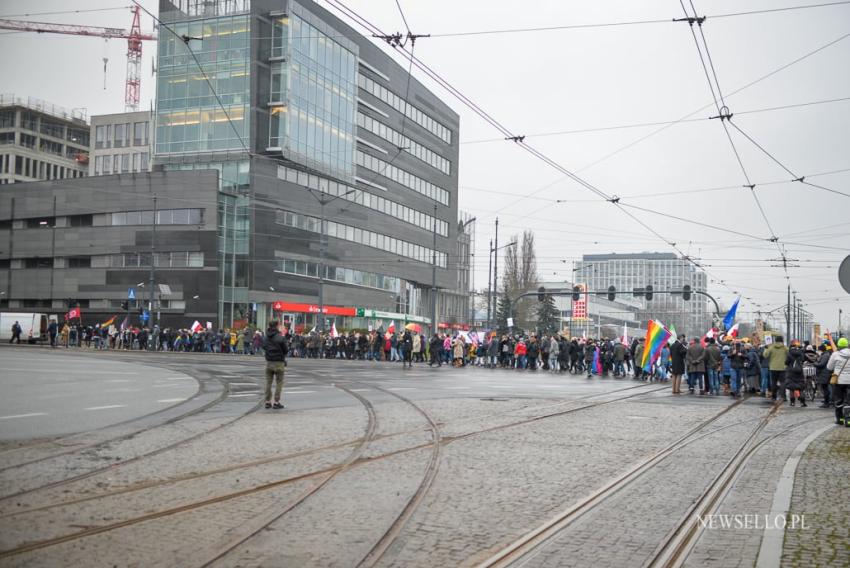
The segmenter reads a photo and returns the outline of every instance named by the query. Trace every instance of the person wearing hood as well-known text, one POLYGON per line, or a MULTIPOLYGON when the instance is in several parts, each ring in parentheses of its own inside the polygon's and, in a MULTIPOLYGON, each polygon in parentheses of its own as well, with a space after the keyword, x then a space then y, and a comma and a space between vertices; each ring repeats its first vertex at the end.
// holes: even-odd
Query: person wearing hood
POLYGON ((827 369, 836 375, 836 381, 833 385, 833 399, 835 407, 836 424, 843 425, 850 428, 850 421, 846 420, 849 413, 844 409, 850 409, 850 347, 848 343, 848 339, 843 337, 838 340, 837 344, 832 342, 832 338, 828 336, 834 352, 827 364, 827 369))
POLYGON ((284 378, 285 359, 289 349, 287 338, 278 331, 278 321, 272 320, 269 324, 263 343, 263 349, 265 353, 266 369, 265 408, 283 409, 284 407, 280 402, 284 378), (272 404, 272 384, 273 380, 275 384, 274 397, 274 404, 272 404))
POLYGON ((805 358, 804 352, 800 347, 799 342, 795 340, 791 344, 786 360, 785 386, 790 396, 790 406, 795 406, 795 399, 799 398, 801 403, 801 407, 806 407, 804 390, 805 384, 803 369, 805 358))

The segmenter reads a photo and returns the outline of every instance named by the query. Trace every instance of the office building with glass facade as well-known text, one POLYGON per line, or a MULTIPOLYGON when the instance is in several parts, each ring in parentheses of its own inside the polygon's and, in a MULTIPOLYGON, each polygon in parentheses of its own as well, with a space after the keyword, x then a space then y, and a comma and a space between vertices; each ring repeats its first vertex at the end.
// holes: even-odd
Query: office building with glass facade
MULTIPOLYGON (((681 291, 684 285, 690 285, 693 290, 707 291, 707 275, 690 262, 671 253, 648 252, 644 253, 584 255, 576 267, 576 283, 587 285, 587 290, 591 292, 607 290, 609 286, 614 286, 618 295, 633 297, 633 290, 651 285, 657 291, 681 291)), ((668 325, 674 325, 677 331, 691 336, 702 335, 711 327, 711 316, 705 296, 695 295, 689 300, 684 300, 681 294, 660 293, 654 294, 652 301, 638 296, 641 307, 637 318, 644 324, 650 319, 657 319, 668 325)))
POLYGON ((364 328, 392 318, 431 324, 432 268, 436 267, 437 325, 464 322, 469 318, 469 226, 458 222, 458 115, 377 46, 320 6, 308 0, 161 0, 154 152, 154 167, 169 170, 219 170, 218 216, 218 324, 265 323, 270 317, 286 317, 298 328, 316 325, 321 286, 328 319, 336 318, 337 327, 364 328))

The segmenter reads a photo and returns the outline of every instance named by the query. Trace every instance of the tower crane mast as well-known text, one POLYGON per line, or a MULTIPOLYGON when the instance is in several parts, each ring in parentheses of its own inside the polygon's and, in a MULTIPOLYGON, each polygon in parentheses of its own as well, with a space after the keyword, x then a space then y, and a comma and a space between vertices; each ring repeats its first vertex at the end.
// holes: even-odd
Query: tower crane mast
POLYGON ((140 8, 136 6, 131 9, 133 17, 130 29, 87 26, 4 19, 0 19, 0 29, 40 33, 48 33, 95 37, 101 37, 107 39, 127 39, 127 69, 125 85, 125 112, 137 111, 139 106, 141 79, 140 73, 143 41, 157 41, 157 35, 146 33, 142 33, 140 27, 140 8))

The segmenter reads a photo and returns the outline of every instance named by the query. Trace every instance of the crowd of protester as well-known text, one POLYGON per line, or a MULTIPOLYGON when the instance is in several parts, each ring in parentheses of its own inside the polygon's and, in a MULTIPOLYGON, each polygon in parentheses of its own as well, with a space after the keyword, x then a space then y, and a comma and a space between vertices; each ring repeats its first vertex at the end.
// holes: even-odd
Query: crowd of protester
MULTIPOLYGON (((463 332, 439 333, 427 338, 416 330, 405 329, 394 333, 377 331, 336 334, 315 332, 287 333, 288 357, 401 362, 404 367, 415 364, 466 366, 509 369, 520 371, 625 378, 641 381, 672 382, 673 394, 682 394, 682 380, 686 381, 689 395, 740 397, 747 394, 807 407, 806 387, 817 392, 822 400, 821 408, 836 407, 836 419, 844 422, 842 408, 850 406, 850 349, 847 338, 841 337, 836 344, 829 336, 819 346, 795 340, 786 348, 782 336, 772 337, 770 342, 753 343, 747 338, 686 338, 683 334, 664 345, 647 371, 642 365, 645 339, 639 338, 624 343, 621 339, 570 338, 560 334, 481 334, 463 332)), ((240 330, 133 328, 119 330, 114 327, 59 324, 52 322, 48 330, 50 345, 72 348, 86 347, 96 349, 142 350, 255 355, 263 353, 264 333, 248 327, 240 330)))

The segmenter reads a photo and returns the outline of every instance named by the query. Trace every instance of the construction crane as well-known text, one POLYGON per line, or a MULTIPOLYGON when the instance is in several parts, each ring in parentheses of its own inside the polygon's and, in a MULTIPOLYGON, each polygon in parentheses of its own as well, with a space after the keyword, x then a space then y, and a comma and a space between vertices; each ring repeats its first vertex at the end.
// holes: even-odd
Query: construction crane
POLYGON ((115 28, 84 26, 18 20, 0 19, 0 29, 41 33, 49 33, 96 37, 101 37, 107 39, 127 39, 127 66, 124 99, 126 112, 137 111, 139 106, 141 79, 140 73, 142 54, 142 41, 157 41, 156 34, 142 33, 140 27, 140 8, 136 6, 131 8, 133 18, 130 30, 115 28))

